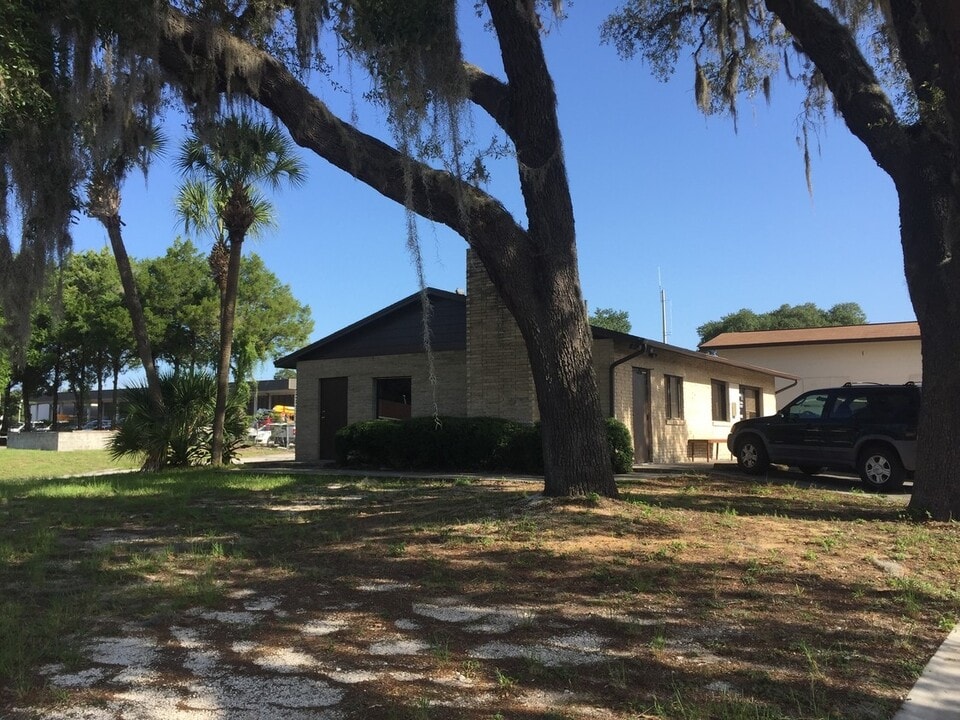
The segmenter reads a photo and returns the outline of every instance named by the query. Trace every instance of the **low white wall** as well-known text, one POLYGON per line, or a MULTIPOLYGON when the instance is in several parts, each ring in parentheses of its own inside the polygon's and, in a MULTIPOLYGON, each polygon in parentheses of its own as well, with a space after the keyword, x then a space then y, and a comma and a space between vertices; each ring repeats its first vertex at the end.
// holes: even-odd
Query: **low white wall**
POLYGON ((57 451, 90 450, 105 449, 113 433, 109 431, 77 431, 75 432, 29 432, 11 433, 7 439, 8 449, 44 450, 57 451))

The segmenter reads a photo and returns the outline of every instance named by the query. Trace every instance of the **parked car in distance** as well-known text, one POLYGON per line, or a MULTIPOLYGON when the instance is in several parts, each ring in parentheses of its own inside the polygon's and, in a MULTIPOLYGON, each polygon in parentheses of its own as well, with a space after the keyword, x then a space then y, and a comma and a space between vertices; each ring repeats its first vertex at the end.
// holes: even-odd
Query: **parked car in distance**
POLYGON ((105 418, 102 420, 95 419, 89 420, 82 425, 82 430, 109 430, 113 429, 113 419, 105 418))
POLYGON ((918 384, 892 385, 849 383, 841 387, 816 390, 801 394, 775 415, 745 420, 734 424, 726 444, 742 470, 750 474, 762 474, 771 463, 798 467, 803 473, 812 475, 827 469, 858 472, 867 489, 879 491, 897 490, 915 469, 917 430, 921 390, 918 384))

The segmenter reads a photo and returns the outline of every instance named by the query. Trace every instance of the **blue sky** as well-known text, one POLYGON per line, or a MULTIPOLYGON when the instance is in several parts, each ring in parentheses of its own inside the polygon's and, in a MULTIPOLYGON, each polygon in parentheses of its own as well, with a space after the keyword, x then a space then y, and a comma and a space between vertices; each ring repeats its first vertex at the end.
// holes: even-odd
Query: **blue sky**
MULTIPOLYGON (((914 320, 904 278, 896 197, 892 183, 838 119, 831 119, 819 138, 820 153, 813 156, 813 195, 808 194, 796 135, 801 95, 785 82, 775 83, 771 106, 762 99, 742 101, 737 133, 728 117, 702 117, 694 104, 692 70, 660 84, 640 61, 620 61, 613 47, 600 45, 598 27, 613 4, 581 1, 569 7, 568 18, 544 42, 559 98, 558 108, 575 209, 582 287, 590 309, 610 307, 629 311, 634 334, 661 339, 658 273, 667 294, 669 343, 695 349, 697 326, 746 307, 762 313, 788 303, 814 302, 825 309, 839 302, 859 302, 871 323, 914 320)), ((306 151, 300 151, 309 168, 307 184, 274 196, 279 229, 247 244, 314 314, 316 340, 417 290, 416 274, 406 247, 404 209, 306 151)), ((136 257, 160 256, 179 232, 172 208, 179 177, 162 158, 151 170, 148 184, 133 176, 124 189, 122 213, 129 252, 136 257)), ((420 221, 420 232, 428 285, 448 290, 465 287, 465 242, 445 228, 420 221)), ((318 93, 343 118, 358 110, 361 130, 384 136, 382 121, 367 111, 360 97, 368 87, 357 67, 353 93, 318 88, 318 93)), ((491 37, 476 27, 472 12, 464 12, 466 58, 502 78, 491 37)), ((495 162, 489 189, 526 225, 513 162, 495 162)), ((102 248, 108 241, 100 226, 84 218, 75 227, 75 248, 102 248)), ((182 119, 174 118, 165 126, 172 156, 183 133, 182 119)), ((488 124, 477 114, 476 131, 482 144, 489 138, 488 124)))

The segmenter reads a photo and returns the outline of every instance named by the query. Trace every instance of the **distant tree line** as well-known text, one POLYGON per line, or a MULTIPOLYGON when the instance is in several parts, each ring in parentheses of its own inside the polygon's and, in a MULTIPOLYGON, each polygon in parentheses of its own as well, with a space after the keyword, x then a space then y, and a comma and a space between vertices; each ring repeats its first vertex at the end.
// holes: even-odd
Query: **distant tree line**
POLYGON ((723 333, 765 330, 792 329, 866 324, 867 320, 865 314, 857 303, 850 302, 837 304, 829 309, 821 309, 812 302, 793 306, 785 304, 774 310, 760 313, 744 308, 734 313, 725 315, 718 320, 708 322, 696 328, 702 344, 723 333))
POLYGON ((589 317, 589 323, 591 326, 600 327, 625 334, 629 334, 632 328, 628 311, 624 310, 617 310, 613 308, 597 308, 589 317))
MULTIPOLYGON (((59 269, 51 274, 33 311, 32 330, 24 351, 25 361, 19 369, 11 362, 12 338, 0 316, 0 375, 5 425, 16 416, 14 388, 19 387, 29 422, 29 399, 49 394, 54 397, 53 417, 57 414, 56 395, 66 387, 73 395, 78 412, 76 423, 84 422, 83 411, 95 398, 88 397, 91 387, 97 395, 97 409, 102 412, 101 392, 105 386, 116 389, 121 375, 139 367, 130 319, 122 300, 122 289, 116 263, 108 249, 69 254, 59 269)), ((219 291, 209 271, 207 258, 188 240, 177 240, 162 257, 133 262, 151 340, 157 359, 175 375, 182 371, 215 369, 219 347, 219 291)), ((309 307, 300 303, 255 253, 241 262, 235 340, 230 361, 235 379, 250 380, 256 365, 303 345, 314 329, 309 307)), ((237 382, 241 394, 246 384, 237 382)))

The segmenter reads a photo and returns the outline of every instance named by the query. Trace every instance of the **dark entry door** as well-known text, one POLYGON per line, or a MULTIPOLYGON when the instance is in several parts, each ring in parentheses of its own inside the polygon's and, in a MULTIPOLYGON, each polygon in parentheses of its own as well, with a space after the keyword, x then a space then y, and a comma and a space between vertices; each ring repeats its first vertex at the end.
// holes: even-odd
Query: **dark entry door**
POLYGON ((633 367, 633 417, 632 430, 634 442, 634 459, 636 463, 650 462, 652 458, 651 436, 650 385, 650 372, 646 369, 633 367))
POLYGON ((334 436, 336 432, 347 424, 347 377, 333 377, 329 378, 321 378, 319 382, 319 459, 326 460, 335 458, 334 436))

